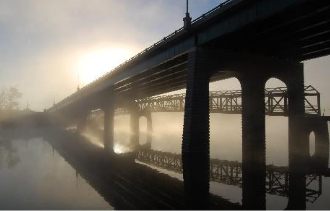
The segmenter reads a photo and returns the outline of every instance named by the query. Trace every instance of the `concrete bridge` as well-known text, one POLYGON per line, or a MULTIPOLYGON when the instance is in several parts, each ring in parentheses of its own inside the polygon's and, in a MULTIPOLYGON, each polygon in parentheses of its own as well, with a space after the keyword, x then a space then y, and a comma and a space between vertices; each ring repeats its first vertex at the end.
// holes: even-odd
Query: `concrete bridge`
POLYGON ((304 165, 309 159, 308 144, 309 132, 314 131, 317 137, 324 139, 321 148, 329 148, 327 125, 327 119, 310 117, 305 113, 304 88, 304 66, 302 61, 329 55, 330 21, 330 1, 316 0, 228 0, 190 23, 187 18, 184 27, 169 35, 110 72, 48 109, 47 113, 54 122, 63 125, 75 122, 81 129, 90 110, 102 109, 104 113, 104 143, 106 151, 113 153, 113 120, 116 108, 124 108, 130 111, 133 137, 131 141, 136 141, 138 125, 138 106, 136 100, 186 88, 182 148, 183 172, 186 204, 194 208, 206 209, 209 199, 209 99, 209 83, 233 77, 238 79, 242 88, 241 98, 242 104, 242 173, 243 207, 247 209, 265 209, 266 180, 265 149, 265 83, 271 78, 277 78, 284 82, 287 88, 287 114, 289 121, 289 151, 290 181, 289 186, 302 188, 290 197, 289 207, 305 209, 305 174, 304 165))

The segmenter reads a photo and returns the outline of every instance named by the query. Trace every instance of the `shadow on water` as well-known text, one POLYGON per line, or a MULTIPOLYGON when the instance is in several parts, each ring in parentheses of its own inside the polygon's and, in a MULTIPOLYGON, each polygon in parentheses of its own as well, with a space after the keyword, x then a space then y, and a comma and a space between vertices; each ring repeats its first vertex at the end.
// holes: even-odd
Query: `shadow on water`
MULTIPOLYGON (((168 172, 174 172, 181 176, 183 163, 180 154, 142 149, 137 152, 110 155, 105 153, 103 148, 88 141, 86 137, 81 136, 74 132, 57 129, 10 130, 1 131, 0 140, 0 167, 14 168, 20 162, 21 158, 10 140, 29 140, 34 137, 43 137, 75 170, 77 175, 81 175, 108 203, 116 209, 186 209, 182 176, 174 177, 168 172)), ((265 194, 289 199, 286 209, 292 209, 307 208, 306 203, 314 203, 323 193, 323 184, 324 176, 329 176, 329 169, 307 167, 303 170, 294 171, 288 167, 269 165, 265 166, 265 194), (290 176, 297 179, 295 185, 290 185, 289 180, 290 176)), ((242 184, 242 162, 214 159, 210 159, 209 182, 240 188, 244 188, 242 184)), ((214 209, 242 209, 241 205, 222 198, 212 193, 209 197, 210 204, 207 208, 214 209)), ((253 185, 258 186, 260 182, 252 178, 247 178, 253 185)), ((262 194, 255 203, 265 203, 266 200, 262 194)))
MULTIPOLYGON (((2 136, 9 140, 20 138, 35 137, 33 136, 43 137, 77 172, 80 175, 110 204, 116 209, 185 209, 183 189, 183 182, 144 165, 139 164, 135 162, 136 153, 131 153, 110 155, 105 153, 103 149, 89 142, 83 137, 72 132, 54 129, 46 130, 16 131, 2 132, 2 136)), ((210 195, 210 209, 241 209, 240 205, 236 203, 232 203, 218 196, 210 195)))

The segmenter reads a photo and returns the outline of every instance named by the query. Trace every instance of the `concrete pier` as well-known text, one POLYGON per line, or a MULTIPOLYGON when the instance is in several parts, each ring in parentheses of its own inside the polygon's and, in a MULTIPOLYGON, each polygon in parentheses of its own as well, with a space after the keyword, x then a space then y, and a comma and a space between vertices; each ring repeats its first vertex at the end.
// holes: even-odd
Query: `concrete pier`
POLYGON ((185 200, 187 206, 196 209, 207 209, 209 197, 209 185, 210 151, 209 147, 210 143, 209 130, 209 84, 210 74, 208 74, 207 65, 207 55, 202 49, 197 49, 189 54, 188 63, 188 72, 185 109, 183 134, 182 151, 183 173, 184 182, 185 200))

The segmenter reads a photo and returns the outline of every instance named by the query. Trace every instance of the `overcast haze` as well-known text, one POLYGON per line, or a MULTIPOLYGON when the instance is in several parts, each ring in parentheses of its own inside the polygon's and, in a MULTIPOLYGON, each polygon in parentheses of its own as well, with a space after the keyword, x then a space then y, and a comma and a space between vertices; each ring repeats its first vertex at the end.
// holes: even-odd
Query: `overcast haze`
MULTIPOLYGON (((183 25, 182 19, 185 12, 185 0, 59 0, 53 1, 31 0, 0 0, 0 88, 14 86, 20 89, 23 94, 23 98, 21 102, 21 108, 25 107, 27 99, 33 110, 42 110, 51 106, 54 100, 59 101, 76 90, 78 83, 78 75, 80 75, 80 84, 85 85, 137 53, 171 33, 183 25)), ((330 99, 326 92, 330 87, 328 82, 329 76, 329 57, 306 63, 305 79, 307 84, 312 84, 321 92, 323 108, 330 109, 330 99)), ((191 0, 191 15, 195 18, 213 8, 222 1, 216 0, 191 0)), ((221 88, 226 87, 230 89, 236 86, 227 81, 221 88)))

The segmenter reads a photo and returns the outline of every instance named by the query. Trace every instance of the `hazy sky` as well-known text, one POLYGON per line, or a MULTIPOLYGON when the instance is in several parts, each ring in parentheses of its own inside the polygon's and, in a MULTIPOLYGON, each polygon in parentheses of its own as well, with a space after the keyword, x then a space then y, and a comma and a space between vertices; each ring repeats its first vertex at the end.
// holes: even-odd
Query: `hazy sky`
MULTIPOLYGON (((25 107, 28 100, 32 110, 42 110, 51 106, 54 100, 59 101, 76 90, 78 82, 78 75, 80 75, 80 84, 85 85, 130 57, 166 36, 182 26, 185 7, 185 0, 58 0, 54 1, 32 0, 0 0, 0 88, 14 86, 20 89, 24 94, 21 107, 25 107)), ((325 92, 329 90, 330 86, 328 82, 330 61, 328 57, 306 63, 306 84, 313 84, 322 94, 322 103, 326 109, 330 109, 330 99, 325 92)), ((217 5, 222 1, 216 0, 190 0, 191 14, 194 19, 217 5)), ((226 81, 221 87, 229 89, 236 86, 226 81)))

